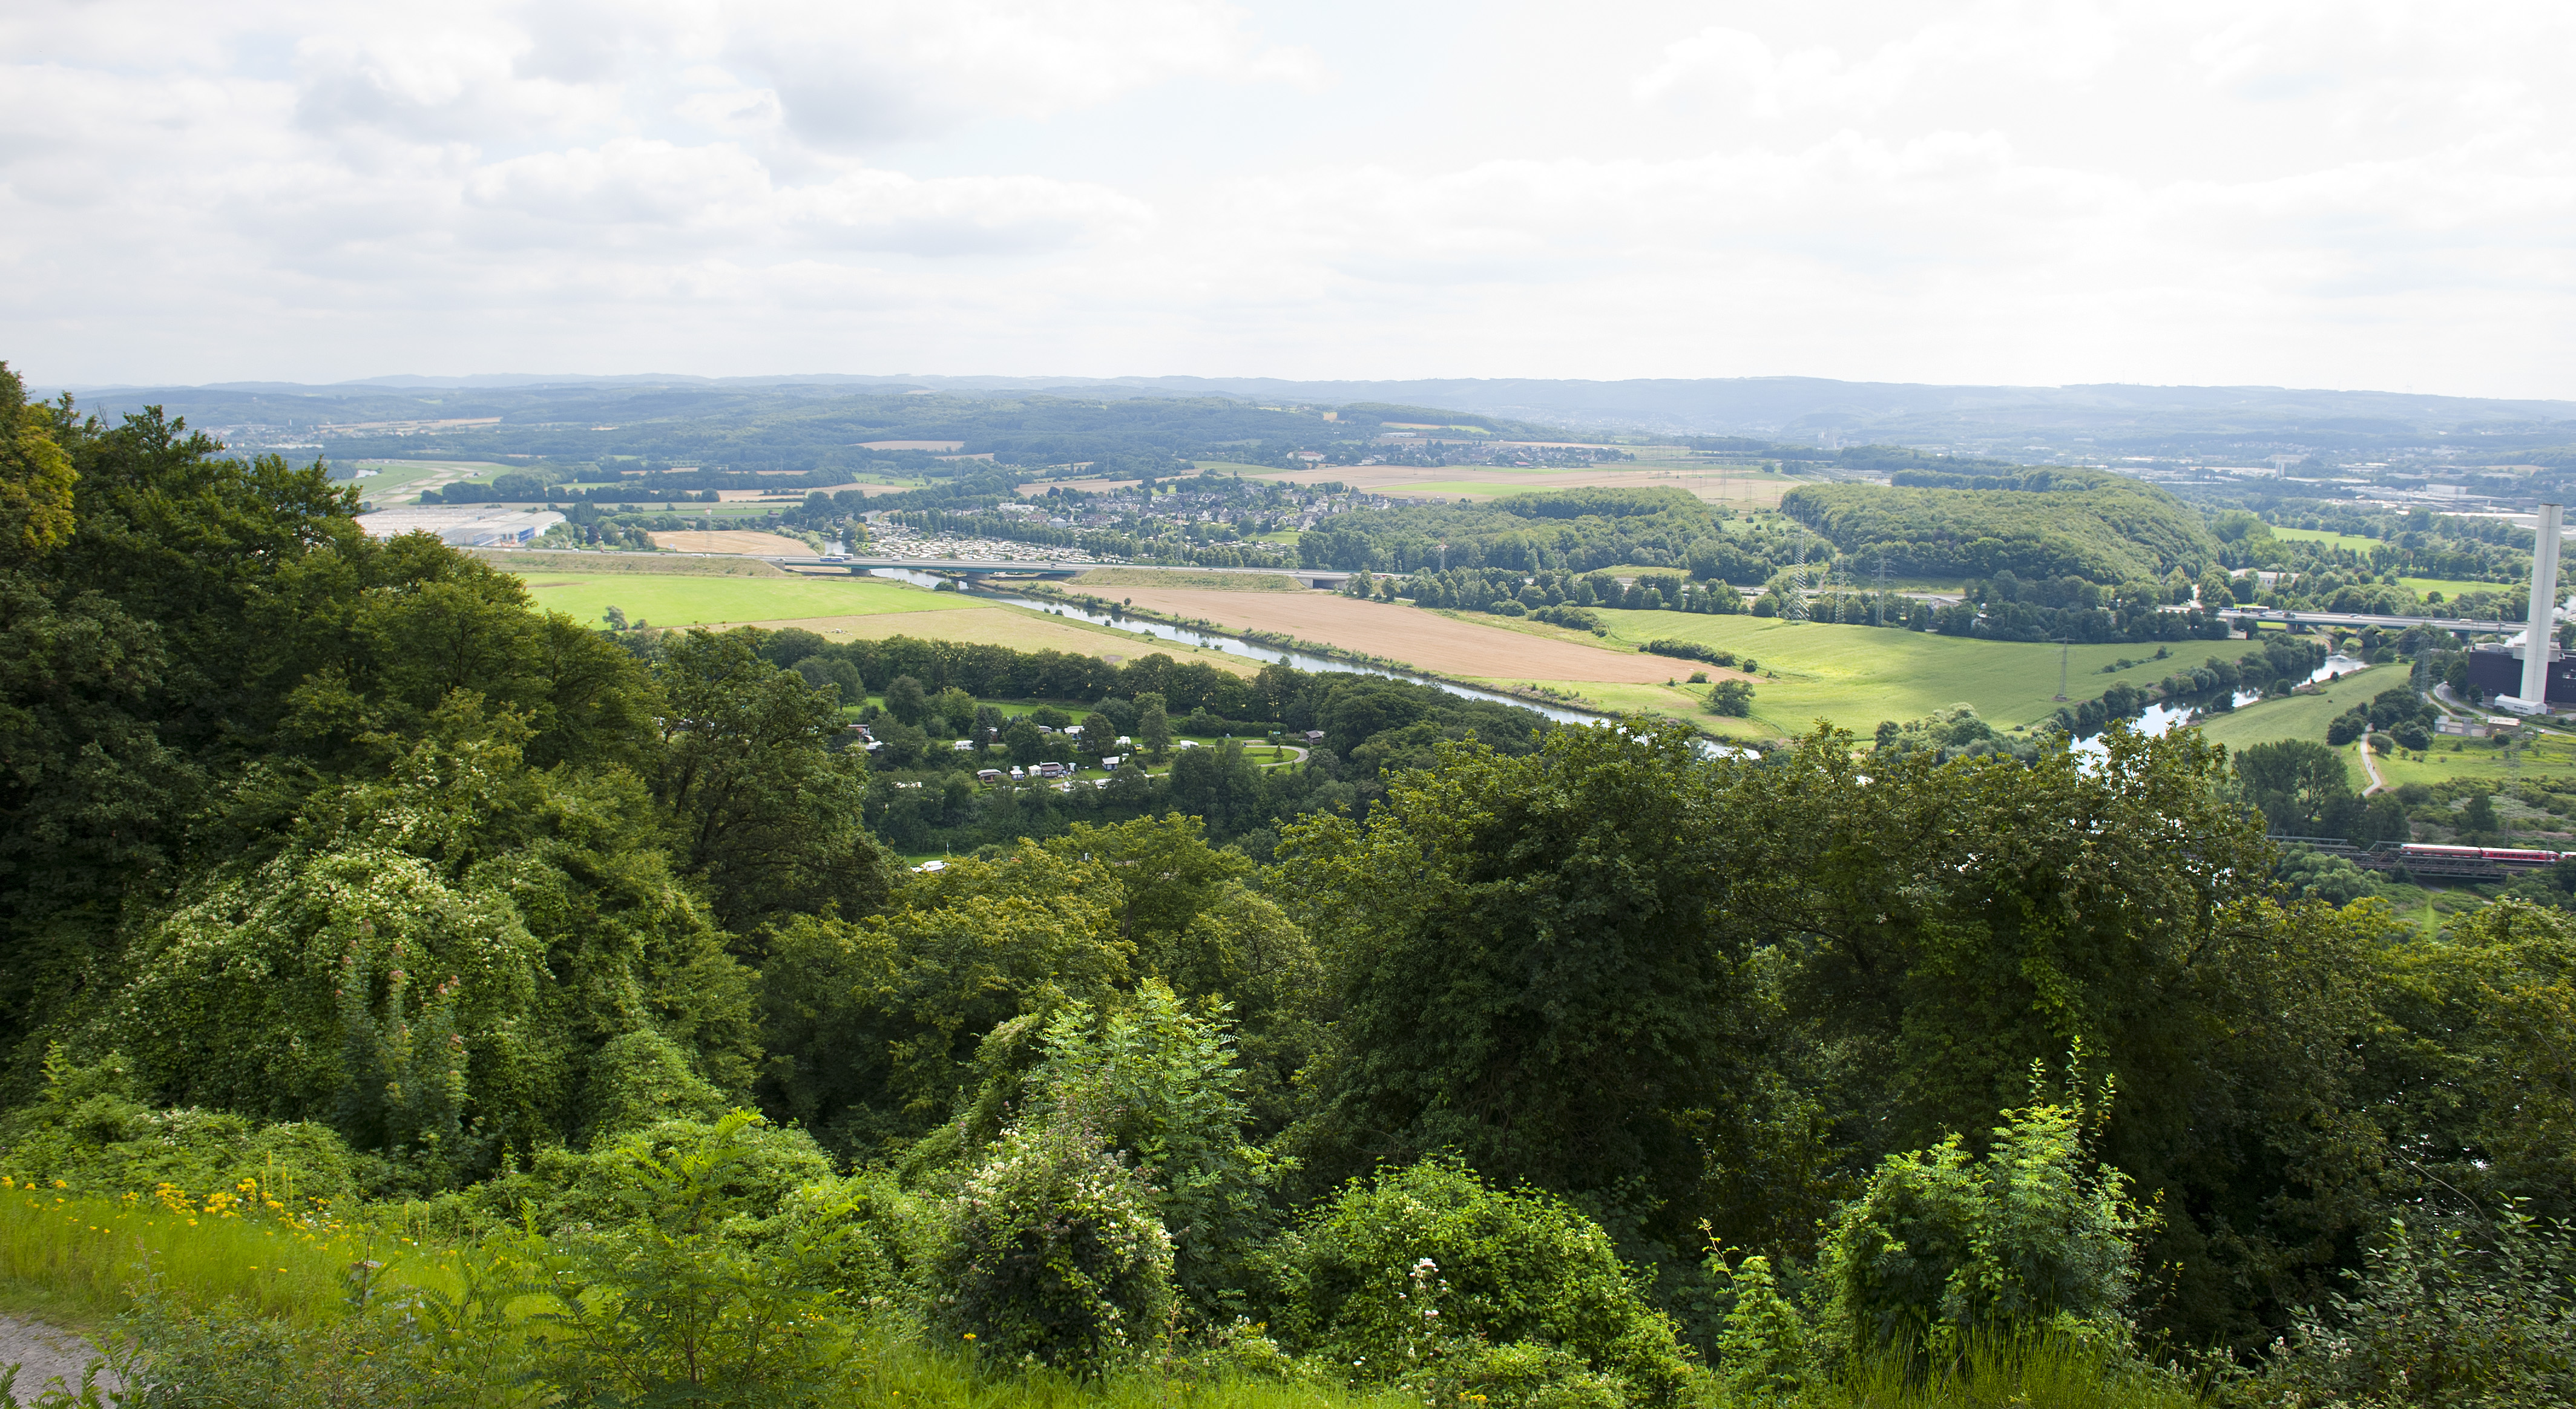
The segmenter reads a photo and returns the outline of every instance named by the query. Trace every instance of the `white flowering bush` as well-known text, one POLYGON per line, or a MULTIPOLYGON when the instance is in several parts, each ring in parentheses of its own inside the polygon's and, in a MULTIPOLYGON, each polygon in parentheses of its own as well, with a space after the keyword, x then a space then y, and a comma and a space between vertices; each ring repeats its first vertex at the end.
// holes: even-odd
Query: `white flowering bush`
POLYGON ((938 1290, 933 1319, 949 1334, 995 1356, 1034 1360, 1077 1375, 1097 1376, 1163 1334, 1174 1309, 1171 1241, 1153 1209, 1149 1188, 1090 1129, 1069 1120, 1008 1129, 961 1186, 934 1258, 929 1284, 938 1290))

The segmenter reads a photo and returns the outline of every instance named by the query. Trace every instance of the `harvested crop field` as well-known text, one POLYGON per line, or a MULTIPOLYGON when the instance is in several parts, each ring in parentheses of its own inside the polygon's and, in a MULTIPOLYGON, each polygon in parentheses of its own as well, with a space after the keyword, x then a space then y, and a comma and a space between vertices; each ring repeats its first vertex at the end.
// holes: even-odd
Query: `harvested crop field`
POLYGON ((1311 591, 1299 594, 1137 588, 1121 592, 1138 607, 1170 615, 1211 621, 1222 627, 1278 633, 1408 665, 1440 674, 1492 678, 1584 680, 1627 683, 1658 683, 1673 675, 1676 661, 1485 626, 1435 612, 1311 591))
POLYGON ((802 628, 836 641, 902 636, 1003 646, 1024 651, 1051 650, 1091 655, 1116 662, 1132 661, 1153 654, 1204 662, 1235 674, 1249 676, 1261 669, 1260 661, 1014 608, 983 607, 953 610, 854 616, 762 620, 756 624, 766 630, 802 628))
POLYGON ((1141 587, 1164 590, 1185 589, 1214 591, 1307 593, 1311 590, 1301 581, 1284 573, 1258 572, 1190 572, 1114 567, 1107 567, 1084 572, 1069 580, 1067 585, 1077 591, 1097 593, 1141 587))
POLYGON ((650 537, 657 548, 691 553, 731 553, 812 557, 816 551, 803 541, 763 532, 744 530, 690 530, 652 533, 650 537))

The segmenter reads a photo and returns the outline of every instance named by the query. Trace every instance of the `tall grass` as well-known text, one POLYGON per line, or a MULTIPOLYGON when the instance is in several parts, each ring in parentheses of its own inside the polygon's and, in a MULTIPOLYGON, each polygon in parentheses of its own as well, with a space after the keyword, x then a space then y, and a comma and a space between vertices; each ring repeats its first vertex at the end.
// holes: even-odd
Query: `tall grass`
MULTIPOLYGON (((110 1199, 20 1185, 0 1191, 0 1285, 43 1296, 45 1313, 60 1321, 102 1323, 126 1311, 148 1277, 161 1305, 226 1318, 256 1318, 321 1358, 345 1357, 350 1341, 340 1331, 358 1278, 378 1295, 418 1289, 454 1297, 465 1285, 457 1260, 474 1254, 396 1218, 370 1227, 344 1223, 320 1207, 298 1212, 248 1189, 193 1196, 173 1190, 110 1199)), ((960 1347, 929 1346, 882 1320, 851 1341, 828 1404, 960 1409, 1391 1409, 1416 1402, 1397 1393, 1359 1394, 1334 1385, 1210 1374, 1204 1365, 1167 1370, 1149 1363, 1100 1380, 1079 1380, 1040 1368, 996 1364, 960 1347)), ((2200 1409, 2206 1402, 2187 1385, 2100 1347, 2058 1337, 1997 1337, 1977 1342, 1945 1370, 1924 1375, 1910 1355, 1889 1356, 1787 1402, 1726 1400, 1726 1409, 2200 1409)), ((280 1385, 279 1404, 340 1404, 343 1397, 317 1385, 280 1385)), ((507 1340, 518 1345, 527 1328, 515 1310, 507 1340)), ((1703 1382, 1704 1404, 1718 1405, 1714 1383, 1703 1382)), ((491 1403, 517 1402, 497 1385, 491 1403)))
POLYGON ((153 1194, 106 1198, 22 1185, 0 1189, 0 1281, 35 1292, 58 1318, 82 1322, 110 1318, 129 1307, 132 1289, 150 1276, 168 1297, 190 1306, 236 1301, 263 1315, 303 1327, 340 1314, 355 1286, 454 1289, 453 1252, 402 1232, 346 1224, 318 1205, 297 1212, 259 1196, 256 1186, 197 1197, 165 1186, 153 1194))
POLYGON ((1976 1337, 1955 1361, 1925 1373, 1912 1353, 1891 1354, 1846 1373, 1840 1384, 1814 1402, 1814 1409, 2202 1409, 2207 1400, 2181 1379, 2099 1344, 2046 1333, 1976 1337))

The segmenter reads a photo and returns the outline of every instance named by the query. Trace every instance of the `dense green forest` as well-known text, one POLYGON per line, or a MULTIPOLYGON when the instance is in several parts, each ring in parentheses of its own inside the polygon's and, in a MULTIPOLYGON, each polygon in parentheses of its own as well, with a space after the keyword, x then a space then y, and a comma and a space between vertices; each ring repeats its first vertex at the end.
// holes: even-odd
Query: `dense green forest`
POLYGON ((2380 904, 2290 900, 2245 776, 2195 732, 1984 754, 1822 733, 1761 756, 1713 757, 1678 725, 1562 728, 1377 682, 1285 671, 1248 679, 912 642, 835 648, 782 633, 613 633, 530 610, 518 583, 424 537, 371 541, 323 470, 238 458, 158 415, 112 424, 22 402, 0 381, 0 609, 7 613, 0 795, 1 1268, 16 1287, 96 1286, 156 1404, 1416 1403, 1509 1405, 2541 1403, 2569 1395, 2576 1119, 2576 921, 2507 900, 2424 938, 2380 904), (868 825, 903 772, 853 746, 841 697, 854 681, 926 725, 1011 693, 1160 716, 1316 727, 1372 784, 1320 767, 1305 806, 1234 815, 1184 789, 1045 824, 934 870, 903 869, 868 825))
POLYGON ((1864 563, 1886 562, 1888 571, 1899 575, 1989 577, 2008 569, 2023 577, 2072 577, 2107 585, 2140 579, 2157 580, 2178 569, 2195 576, 2218 557, 2219 547, 2198 514, 2162 490, 2125 477, 2094 471, 2043 469, 2008 477, 1974 477, 1919 472, 1899 475, 1893 485, 1841 484, 1801 486, 1783 497, 1782 511, 1830 540, 1838 550, 1864 563))

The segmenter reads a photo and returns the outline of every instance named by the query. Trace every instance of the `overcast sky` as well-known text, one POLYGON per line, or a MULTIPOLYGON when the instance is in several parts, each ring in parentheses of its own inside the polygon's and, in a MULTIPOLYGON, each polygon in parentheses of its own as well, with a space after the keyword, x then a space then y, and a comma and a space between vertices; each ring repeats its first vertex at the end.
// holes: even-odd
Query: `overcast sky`
POLYGON ((9 0, 0 12, 0 355, 41 383, 338 380, 395 372, 1197 374, 1301 377, 1806 375, 1911 381, 2249 383, 2576 398, 2576 8, 2562 3, 1614 3, 1118 0, 411 0, 9 0))

